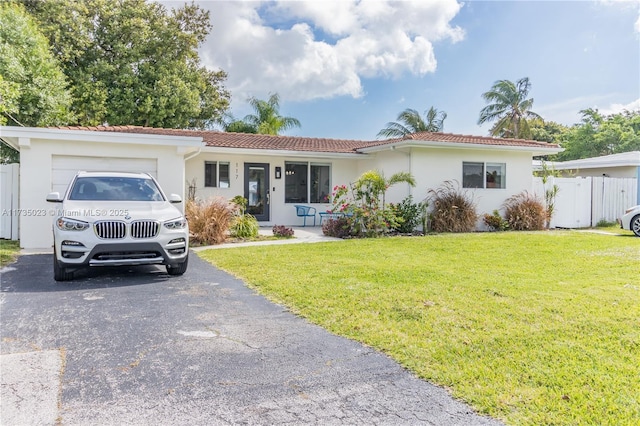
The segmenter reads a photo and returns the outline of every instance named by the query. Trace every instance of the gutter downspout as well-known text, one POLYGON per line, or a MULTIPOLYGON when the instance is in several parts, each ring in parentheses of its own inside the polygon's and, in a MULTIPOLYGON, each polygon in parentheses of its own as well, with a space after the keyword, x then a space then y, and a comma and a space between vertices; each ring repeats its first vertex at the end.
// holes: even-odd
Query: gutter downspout
MULTIPOLYGON (((412 159, 411 151, 411 147, 409 147, 409 152, 406 152, 401 150, 397 150, 396 146, 392 145, 390 148, 391 151, 396 151, 406 155, 408 162, 408 171, 412 176, 412 163, 411 159, 412 159)), ((407 194, 413 196, 413 187, 410 185, 408 185, 409 189, 409 194, 407 194)))
POLYGON ((199 147, 197 151, 193 153, 188 155, 189 156, 184 157, 184 161, 185 163, 189 160, 196 157, 196 156, 200 155, 201 151, 202 151, 202 147, 199 147))

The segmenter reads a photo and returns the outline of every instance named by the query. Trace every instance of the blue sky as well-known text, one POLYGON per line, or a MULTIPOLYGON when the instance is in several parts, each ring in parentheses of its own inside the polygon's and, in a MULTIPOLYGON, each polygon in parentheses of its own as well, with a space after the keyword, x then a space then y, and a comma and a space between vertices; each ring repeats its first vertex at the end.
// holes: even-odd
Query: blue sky
POLYGON ((245 100, 251 95, 265 100, 270 93, 278 92, 281 98, 281 114, 298 118, 303 126, 285 134, 305 136, 373 140, 379 130, 407 107, 422 112, 432 106, 447 113, 444 132, 486 135, 490 126, 477 126, 478 113, 486 105, 481 96, 496 80, 529 77, 532 84, 533 109, 546 119, 568 125, 579 122, 579 110, 592 107, 607 113, 640 108, 640 1, 472 1, 461 3, 454 0, 408 1, 390 2, 379 0, 357 2, 341 1, 236 2, 224 1, 201 1, 197 3, 210 11, 214 29, 201 50, 201 59, 207 67, 224 69, 229 75, 226 84, 232 95, 231 111, 238 119, 251 112, 245 100))

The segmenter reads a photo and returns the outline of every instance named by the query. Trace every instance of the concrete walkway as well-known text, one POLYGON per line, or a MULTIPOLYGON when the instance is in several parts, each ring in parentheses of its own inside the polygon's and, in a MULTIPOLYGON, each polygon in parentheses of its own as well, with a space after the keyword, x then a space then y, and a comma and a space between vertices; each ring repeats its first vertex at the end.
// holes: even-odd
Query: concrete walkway
MULTIPOLYGON (((214 249, 240 247, 250 246, 273 245, 293 244, 302 243, 311 243, 335 241, 345 241, 339 238, 330 237, 323 235, 321 227, 293 227, 294 233, 294 237, 290 239, 284 239, 264 241, 259 241, 236 243, 226 243, 218 245, 195 247, 190 247, 195 252, 210 249, 214 249)), ((264 227, 259 230, 259 235, 269 236, 273 235, 271 227, 264 227)))

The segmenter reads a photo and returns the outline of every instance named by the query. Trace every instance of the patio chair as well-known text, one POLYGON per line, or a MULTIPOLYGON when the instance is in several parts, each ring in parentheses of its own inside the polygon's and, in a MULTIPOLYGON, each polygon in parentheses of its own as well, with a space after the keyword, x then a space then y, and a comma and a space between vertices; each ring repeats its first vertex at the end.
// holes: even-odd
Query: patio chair
POLYGON ((314 207, 302 205, 293 205, 296 209, 296 215, 299 217, 303 217, 303 225, 301 226, 305 227, 306 225, 306 221, 307 217, 313 217, 313 226, 315 226, 316 222, 316 210, 314 207))

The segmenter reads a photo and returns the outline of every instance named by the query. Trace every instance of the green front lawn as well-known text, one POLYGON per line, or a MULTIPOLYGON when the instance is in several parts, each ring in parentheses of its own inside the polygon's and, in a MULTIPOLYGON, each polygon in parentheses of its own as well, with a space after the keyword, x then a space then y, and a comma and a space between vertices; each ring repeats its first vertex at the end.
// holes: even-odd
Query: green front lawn
POLYGON ((3 267, 12 262, 16 260, 19 250, 20 250, 18 241, 0 239, 0 267, 3 267))
POLYGON ((247 281, 260 292, 330 331, 366 343, 388 354, 422 378, 446 387, 453 395, 471 404, 476 409, 514 425, 529 424, 640 424, 640 237, 568 231, 530 233, 520 232, 459 234, 356 240, 342 242, 209 250, 199 253, 205 259, 247 281))

